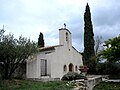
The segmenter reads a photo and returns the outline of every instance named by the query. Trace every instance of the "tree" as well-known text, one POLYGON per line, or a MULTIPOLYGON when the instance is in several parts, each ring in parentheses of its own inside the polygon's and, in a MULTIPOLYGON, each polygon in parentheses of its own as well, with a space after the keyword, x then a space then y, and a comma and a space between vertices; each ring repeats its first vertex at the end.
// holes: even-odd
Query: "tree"
POLYGON ((120 34, 119 36, 111 39, 107 39, 109 40, 105 41, 105 45, 103 45, 107 48, 101 52, 100 53, 99 55, 103 58, 107 59, 108 62, 120 62, 120 34))
POLYGON ((98 53, 103 50, 104 50, 103 43, 103 41, 102 36, 97 36, 95 39, 95 53, 97 56, 97 52, 98 53))
POLYGON ((87 3, 84 15, 84 52, 83 56, 84 64, 86 64, 88 67, 90 72, 94 71, 92 72, 94 72, 95 61, 95 57, 94 44, 94 37, 93 28, 92 24, 91 17, 90 9, 88 3, 87 3))
POLYGON ((101 62, 103 59, 104 58, 102 58, 98 55, 99 53, 100 52, 104 50, 104 45, 103 47, 104 42, 102 36, 96 36, 95 39, 95 50, 96 62, 97 63, 101 62))
POLYGON ((103 43, 105 44, 103 45, 105 49, 102 51, 98 53, 98 56, 102 58, 106 59, 106 62, 102 63, 99 63, 96 68, 97 68, 98 73, 101 74, 106 74, 113 75, 117 76, 115 75, 120 75, 120 66, 119 68, 120 64, 120 34, 119 36, 114 38, 109 39, 103 43))
POLYGON ((11 77, 15 70, 19 67, 24 63, 26 62, 27 58, 36 52, 37 52, 36 44, 32 41, 31 43, 30 39, 25 38, 21 36, 20 35, 19 39, 14 38, 14 36, 12 34, 4 35, 4 30, 0 30, 0 37, 1 35, 0 40, 0 70, 2 78, 3 79, 7 79, 11 78, 11 77))
POLYGON ((84 15, 84 55, 83 56, 85 65, 86 64, 88 64, 90 60, 94 55, 95 57, 94 46, 94 37, 93 28, 92 24, 91 17, 90 9, 88 4, 87 2, 86 9, 84 15))
POLYGON ((44 47, 44 44, 43 33, 40 32, 38 40, 38 47, 44 47))

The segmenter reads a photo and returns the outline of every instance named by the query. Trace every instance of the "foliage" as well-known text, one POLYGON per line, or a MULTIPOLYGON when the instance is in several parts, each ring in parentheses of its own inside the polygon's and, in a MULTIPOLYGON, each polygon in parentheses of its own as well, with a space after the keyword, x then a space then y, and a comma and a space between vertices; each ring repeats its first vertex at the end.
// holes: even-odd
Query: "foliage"
POLYGON ((30 55, 34 54, 37 50, 36 45, 33 41, 31 43, 30 39, 28 39, 24 37, 20 36, 19 39, 14 38, 14 36, 12 34, 4 35, 4 30, 0 30, 0 71, 3 79, 6 79, 11 78, 11 77, 15 70, 23 64, 30 55))
POLYGON ((96 65, 97 63, 95 55, 94 57, 91 57, 88 65, 87 64, 88 68, 89 68, 87 73, 90 74, 96 74, 96 65))
POLYGON ((17 68, 12 76, 12 78, 17 79, 25 79, 26 77, 26 62, 24 63, 19 67, 17 68))
POLYGON ((67 86, 72 88, 77 87, 77 85, 75 81, 68 81, 66 84, 67 86))
POLYGON ((103 45, 107 48, 98 55, 101 56, 103 58, 107 59, 108 62, 119 62, 120 60, 120 35, 117 37, 113 38, 106 41, 105 40, 105 45, 103 45))
POLYGON ((101 58, 103 58, 107 61, 103 63, 97 62, 96 69, 96 73, 99 74, 108 74, 113 76, 114 75, 120 75, 119 71, 120 73, 120 66, 119 68, 120 64, 119 65, 120 57, 120 53, 119 55, 120 49, 120 35, 117 37, 113 38, 106 41, 105 42, 104 48, 107 48, 102 51, 97 53, 99 54, 96 56, 100 59, 101 58))
POLYGON ((79 74, 75 72, 69 72, 63 76, 62 79, 63 80, 72 81, 70 80, 82 79, 86 79, 86 77, 81 74, 79 74))
POLYGON ((101 82, 101 83, 95 86, 93 90, 120 90, 120 83, 116 82, 117 83, 113 82, 101 82))
POLYGON ((44 47, 44 44, 43 33, 40 32, 40 34, 38 40, 38 47, 44 47))
POLYGON ((71 88, 72 87, 68 87, 66 84, 66 82, 60 81, 52 81, 44 82, 36 81, 22 80, 4 80, 4 82, 3 80, 1 84, 0 82, 0 90, 70 90, 71 88))
MULTIPOLYGON (((114 79, 115 80, 116 79, 117 80, 117 79, 120 79, 120 73, 119 74, 111 75, 109 76, 109 79, 114 79)), ((120 72, 120 71, 119 71, 120 72)))
POLYGON ((119 63, 115 63, 105 62, 104 63, 100 63, 96 65, 96 73, 98 74, 111 75, 120 75, 120 66, 119 68, 120 64, 119 63))
POLYGON ((87 4, 86 9, 84 15, 84 52, 83 56, 84 64, 88 66, 90 72, 91 68, 91 65, 90 65, 92 61, 94 67, 95 65, 94 66, 95 62, 95 60, 94 56, 95 58, 94 45, 94 37, 93 28, 92 24, 91 17, 90 9, 88 3, 87 4))

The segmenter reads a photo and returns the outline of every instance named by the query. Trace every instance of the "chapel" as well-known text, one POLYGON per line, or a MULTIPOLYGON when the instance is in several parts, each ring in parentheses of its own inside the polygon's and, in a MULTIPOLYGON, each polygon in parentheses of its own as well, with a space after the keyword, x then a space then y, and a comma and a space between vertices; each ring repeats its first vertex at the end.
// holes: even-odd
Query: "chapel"
POLYGON ((82 56, 80 52, 75 49, 72 45, 72 37, 71 37, 72 35, 70 31, 66 28, 66 25, 64 25, 64 27, 59 29, 59 45, 50 46, 46 47, 39 48, 39 52, 31 58, 28 58, 31 60, 27 60, 27 71, 26 76, 29 80, 29 78, 41 79, 42 77, 46 77, 55 79, 58 78, 56 79, 61 79, 63 76, 64 75, 69 72, 78 72, 79 74, 79 66, 82 65, 83 65, 82 56))

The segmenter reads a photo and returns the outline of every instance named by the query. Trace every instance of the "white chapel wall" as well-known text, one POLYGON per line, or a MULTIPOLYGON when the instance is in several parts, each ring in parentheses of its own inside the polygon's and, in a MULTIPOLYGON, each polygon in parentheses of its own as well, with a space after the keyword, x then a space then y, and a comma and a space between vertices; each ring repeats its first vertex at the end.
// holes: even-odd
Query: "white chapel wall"
POLYGON ((69 72, 69 65, 71 62, 74 66, 74 72, 79 72, 79 70, 76 71, 75 68, 76 65, 79 69, 79 66, 83 64, 82 59, 82 55, 81 55, 76 51, 72 48, 70 51, 66 46, 61 46, 63 47, 56 47, 56 49, 55 53, 53 53, 49 56, 51 56, 50 60, 51 58, 51 77, 54 78, 62 78, 62 76, 68 72, 69 72), (67 71, 65 73, 64 69, 64 65, 68 66, 67 67, 67 71))

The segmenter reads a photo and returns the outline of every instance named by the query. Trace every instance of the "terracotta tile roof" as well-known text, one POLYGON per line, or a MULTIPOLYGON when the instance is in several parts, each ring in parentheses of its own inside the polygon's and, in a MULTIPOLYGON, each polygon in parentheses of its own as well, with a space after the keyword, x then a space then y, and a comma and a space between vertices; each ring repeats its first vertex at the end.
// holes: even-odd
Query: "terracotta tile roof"
POLYGON ((39 48, 39 51, 44 51, 51 50, 55 50, 55 47, 59 47, 64 45, 55 45, 53 46, 48 46, 39 48))

